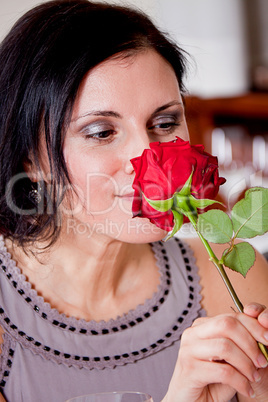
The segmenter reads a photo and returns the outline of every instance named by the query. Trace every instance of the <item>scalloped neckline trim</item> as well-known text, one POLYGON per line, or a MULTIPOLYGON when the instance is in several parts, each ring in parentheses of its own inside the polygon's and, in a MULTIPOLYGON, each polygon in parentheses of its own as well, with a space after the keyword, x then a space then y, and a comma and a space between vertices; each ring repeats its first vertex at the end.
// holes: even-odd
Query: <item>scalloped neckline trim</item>
POLYGON ((99 335, 107 333, 111 329, 117 332, 126 329, 139 322, 143 321, 151 316, 165 300, 169 292, 171 283, 168 260, 164 246, 162 242, 158 242, 151 244, 156 260, 156 264, 160 274, 160 282, 157 290, 150 299, 146 299, 144 303, 140 304, 135 308, 115 319, 96 321, 92 320, 88 321, 84 319, 80 319, 60 313, 56 308, 54 308, 40 296, 30 283, 12 258, 5 245, 3 235, 0 238, 0 250, 2 262, 2 268, 8 278, 17 290, 19 295, 24 298, 28 305, 31 306, 35 313, 40 315, 44 319, 51 322, 53 325, 65 330, 87 334, 99 335))
MULTIPOLYGON (((48 345, 43 343, 22 331, 11 321, 11 317, 7 316, 3 308, 0 307, 0 315, 3 326, 7 331, 4 335, 4 347, 9 348, 9 354, 8 359, 3 366, 4 372, 7 372, 11 367, 14 354, 15 342, 20 343, 25 349, 30 349, 33 354, 40 356, 47 360, 70 367, 102 370, 105 368, 113 368, 140 360, 168 347, 180 339, 182 332, 191 325, 194 319, 205 314, 200 304, 201 300, 199 278, 193 255, 189 246, 175 238, 177 245, 185 264, 186 271, 186 285, 188 289, 188 300, 181 311, 167 327, 162 329, 161 334, 153 333, 155 338, 146 343, 144 347, 131 350, 124 350, 115 355, 90 355, 72 354, 65 350, 54 349, 53 345, 48 345), (9 342, 10 336, 13 340, 11 345, 9 342)), ((2 259, 1 266, 9 281, 16 289, 19 293, 20 288, 14 285, 18 269, 14 261, 12 262, 13 268, 8 271, 8 265, 12 261, 6 254, 1 257, 2 259), (5 266, 3 260, 7 261, 5 266)), ((160 255, 159 260, 162 261, 163 269, 167 268, 166 275, 170 284, 169 258, 162 242, 155 244, 156 250, 156 257, 160 255)), ((3 377, 3 381, 0 385, 6 381, 6 377, 3 377)), ((60 328, 67 330, 71 328, 60 328)), ((0 240, 0 250, 2 245, 0 240)), ((30 283, 26 283, 29 288, 30 283)))

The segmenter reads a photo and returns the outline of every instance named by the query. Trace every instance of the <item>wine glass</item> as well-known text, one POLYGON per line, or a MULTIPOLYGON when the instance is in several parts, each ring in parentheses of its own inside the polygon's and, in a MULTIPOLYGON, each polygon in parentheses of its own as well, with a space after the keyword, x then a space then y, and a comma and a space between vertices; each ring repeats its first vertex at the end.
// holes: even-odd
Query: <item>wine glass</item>
MULTIPOLYGON (((220 174, 228 180, 220 189, 220 193, 226 206, 228 212, 232 209, 233 205, 237 202, 242 195, 249 186, 249 181, 251 177, 255 172, 255 168, 252 161, 252 139, 248 133, 243 127, 237 126, 226 126, 228 127, 216 128, 212 131, 211 142, 212 154, 218 156, 220 174)), ((259 155, 259 147, 255 146, 255 154, 255 161, 259 155)))
POLYGON ((145 393, 137 392, 122 391, 118 391, 116 392, 110 392, 96 393, 85 395, 75 397, 68 400, 65 402, 153 402, 153 400, 151 396, 145 393))

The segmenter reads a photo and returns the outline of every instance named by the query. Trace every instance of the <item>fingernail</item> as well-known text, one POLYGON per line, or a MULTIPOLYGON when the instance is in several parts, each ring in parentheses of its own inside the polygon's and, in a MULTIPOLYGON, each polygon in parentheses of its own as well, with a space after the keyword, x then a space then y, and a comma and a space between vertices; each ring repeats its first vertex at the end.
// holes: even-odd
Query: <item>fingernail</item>
POLYGON ((249 392, 250 398, 255 398, 256 395, 255 394, 254 390, 251 388, 250 388, 249 392))
POLYGON ((249 304, 245 306, 248 310, 249 309, 256 311, 259 311, 260 310, 260 306, 255 304, 249 304))
POLYGON ((259 354, 258 358, 257 359, 258 363, 261 368, 266 368, 268 365, 268 364, 267 360, 263 354, 259 354))
POLYGON ((256 382, 260 382, 261 378, 261 374, 260 376, 259 371, 256 370, 253 375, 254 381, 256 382))
POLYGON ((268 342, 268 332, 266 332, 264 333, 264 337, 268 342))

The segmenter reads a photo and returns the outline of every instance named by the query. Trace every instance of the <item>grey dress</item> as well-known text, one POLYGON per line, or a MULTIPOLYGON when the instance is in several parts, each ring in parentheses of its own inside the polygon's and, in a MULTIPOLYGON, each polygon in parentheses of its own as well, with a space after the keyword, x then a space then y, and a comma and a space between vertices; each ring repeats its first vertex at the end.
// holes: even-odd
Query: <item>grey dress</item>
POLYGON ((200 305, 200 295, 199 278, 191 251, 179 239, 172 239, 166 243, 158 242, 152 245, 161 275, 161 283, 156 293, 142 305, 115 320, 97 322, 80 320, 60 314, 41 298, 27 281, 6 250, 1 237, 0 245, 0 324, 4 329, 4 342, 2 346, 0 380, 1 391, 8 402, 63 402, 72 397, 89 393, 121 390, 146 392, 152 395, 154 402, 160 402, 167 391, 177 358, 182 333, 198 317, 204 314, 200 305))

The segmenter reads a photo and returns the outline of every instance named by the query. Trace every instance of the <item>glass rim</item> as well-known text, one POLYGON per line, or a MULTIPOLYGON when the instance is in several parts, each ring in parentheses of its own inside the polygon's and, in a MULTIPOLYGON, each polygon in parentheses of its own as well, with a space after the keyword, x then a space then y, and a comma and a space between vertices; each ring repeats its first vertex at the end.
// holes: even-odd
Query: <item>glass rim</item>
POLYGON ((152 400, 152 396, 149 394, 144 392, 136 391, 108 391, 104 392, 99 392, 88 394, 78 395, 67 400, 66 402, 71 402, 71 401, 76 399, 77 398, 89 396, 100 395, 98 396, 107 395, 115 395, 130 394, 134 394, 144 396, 149 400, 152 400))

